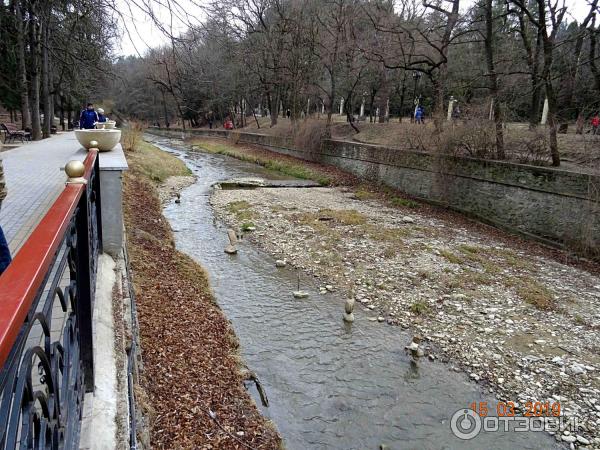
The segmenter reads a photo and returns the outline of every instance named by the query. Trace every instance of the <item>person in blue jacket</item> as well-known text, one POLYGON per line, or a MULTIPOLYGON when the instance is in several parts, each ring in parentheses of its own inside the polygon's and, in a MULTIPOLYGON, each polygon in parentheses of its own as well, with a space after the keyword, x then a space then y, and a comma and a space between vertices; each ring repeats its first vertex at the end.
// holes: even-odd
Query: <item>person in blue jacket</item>
POLYGON ((88 103, 86 109, 81 112, 80 119, 80 129, 94 129, 96 124, 99 120, 98 114, 96 112, 92 103, 88 103))
POLYGON ((98 118, 98 122, 102 123, 107 122, 107 118, 104 114, 104 110, 102 108, 98 108, 97 110, 98 118))

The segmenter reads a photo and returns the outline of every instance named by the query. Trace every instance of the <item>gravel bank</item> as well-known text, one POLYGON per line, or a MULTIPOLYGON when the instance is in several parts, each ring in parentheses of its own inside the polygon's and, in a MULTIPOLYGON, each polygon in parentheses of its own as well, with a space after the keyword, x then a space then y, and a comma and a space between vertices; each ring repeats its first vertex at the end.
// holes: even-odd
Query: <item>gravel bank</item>
POLYGON ((522 412, 526 412, 528 402, 560 402, 563 413, 579 417, 580 429, 575 435, 558 433, 556 437, 573 447, 600 448, 600 276, 582 269, 564 264, 531 246, 520 244, 520 240, 500 237, 492 230, 448 219, 425 208, 391 208, 376 200, 365 200, 366 195, 342 188, 271 189, 215 190, 211 200, 219 217, 234 227, 254 225, 257 230, 245 235, 276 258, 315 276, 318 283, 354 297, 371 319, 410 329, 421 336, 432 358, 447 362, 454 371, 465 371, 475 381, 482 383, 502 400, 514 402, 522 412))

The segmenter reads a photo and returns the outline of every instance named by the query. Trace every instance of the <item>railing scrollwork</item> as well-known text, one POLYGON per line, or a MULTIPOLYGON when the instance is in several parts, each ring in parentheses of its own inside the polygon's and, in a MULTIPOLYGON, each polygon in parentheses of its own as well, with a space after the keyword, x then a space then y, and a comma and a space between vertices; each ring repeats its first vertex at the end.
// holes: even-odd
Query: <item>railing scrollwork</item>
POLYGON ((82 165, 82 183, 69 183, 0 278, 0 449, 78 449, 84 394, 93 391, 94 383, 92 332, 92 316, 98 254, 102 248, 99 172, 97 152, 91 151, 82 165))

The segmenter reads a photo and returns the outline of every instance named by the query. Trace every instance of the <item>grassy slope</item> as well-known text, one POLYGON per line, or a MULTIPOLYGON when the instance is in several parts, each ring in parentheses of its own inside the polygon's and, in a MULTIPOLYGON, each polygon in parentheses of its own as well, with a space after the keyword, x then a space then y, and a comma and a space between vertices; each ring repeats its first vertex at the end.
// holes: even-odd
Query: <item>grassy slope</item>
POLYGON ((271 449, 280 447, 280 438, 270 423, 262 417, 244 387, 237 354, 237 341, 226 318, 214 301, 206 274, 202 267, 175 249, 170 228, 162 214, 157 192, 157 184, 171 176, 190 174, 188 170, 180 160, 146 143, 137 142, 136 151, 126 154, 131 169, 124 177, 124 210, 128 237, 127 246, 130 258, 139 316, 141 342, 144 360, 143 384, 155 413, 151 425, 151 439, 153 448, 208 448, 231 449, 249 446, 259 449, 271 449), (216 421, 209 416, 209 411, 216 412, 216 421))
POLYGON ((223 141, 218 141, 207 139, 194 139, 193 143, 197 145, 207 152, 229 156, 245 161, 255 163, 264 167, 295 178, 313 180, 324 186, 332 184, 333 180, 324 172, 311 167, 308 163, 292 161, 295 158, 288 158, 274 154, 269 156, 266 152, 262 152, 247 147, 239 146, 223 141))

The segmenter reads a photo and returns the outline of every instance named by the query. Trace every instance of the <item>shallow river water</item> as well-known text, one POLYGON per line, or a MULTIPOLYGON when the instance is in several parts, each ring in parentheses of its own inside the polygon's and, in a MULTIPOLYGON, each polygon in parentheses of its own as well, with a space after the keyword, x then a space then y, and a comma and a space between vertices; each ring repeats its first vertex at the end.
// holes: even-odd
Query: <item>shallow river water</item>
POLYGON ((548 434, 537 432, 482 432, 471 440, 460 440, 451 432, 450 419, 455 412, 475 401, 488 401, 493 411, 497 402, 463 374, 453 372, 444 364, 421 359, 415 364, 403 349, 413 337, 398 327, 368 321, 358 305, 355 311, 356 320, 351 326, 342 321, 343 299, 335 294, 319 295, 312 280, 305 277, 302 288, 311 292, 309 299, 296 300, 291 296, 297 285, 297 273, 292 269, 278 269, 269 255, 242 241, 237 256, 228 256, 223 251, 227 243, 226 228, 215 219, 209 200, 212 183, 234 177, 260 176, 278 178, 258 166, 222 156, 188 152, 180 141, 153 138, 162 149, 173 152, 183 159, 198 178, 197 182, 183 191, 180 204, 170 203, 163 212, 173 228, 177 247, 195 259, 207 269, 217 301, 231 322, 240 342, 242 355, 249 368, 258 375, 268 394, 270 406, 262 407, 257 392, 251 392, 263 414, 275 423, 288 449, 378 449, 382 443, 390 449, 556 449, 555 441, 548 434))

